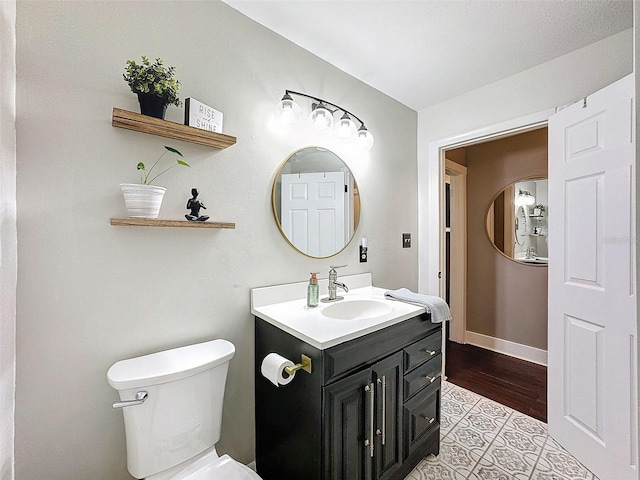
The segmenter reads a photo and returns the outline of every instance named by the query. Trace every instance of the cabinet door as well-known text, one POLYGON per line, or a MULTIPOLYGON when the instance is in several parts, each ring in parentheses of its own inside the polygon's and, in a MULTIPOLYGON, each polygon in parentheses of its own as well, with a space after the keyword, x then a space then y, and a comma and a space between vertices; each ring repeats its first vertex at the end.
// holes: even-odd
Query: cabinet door
POLYGON ((402 462, 401 420, 403 395, 402 368, 403 353, 399 352, 379 362, 372 367, 376 389, 376 430, 375 453, 375 479, 380 480, 391 478, 400 469, 402 462))
POLYGON ((367 480, 371 478, 373 444, 374 386, 371 369, 367 369, 349 376, 324 388, 325 424, 324 466, 325 480, 367 480))

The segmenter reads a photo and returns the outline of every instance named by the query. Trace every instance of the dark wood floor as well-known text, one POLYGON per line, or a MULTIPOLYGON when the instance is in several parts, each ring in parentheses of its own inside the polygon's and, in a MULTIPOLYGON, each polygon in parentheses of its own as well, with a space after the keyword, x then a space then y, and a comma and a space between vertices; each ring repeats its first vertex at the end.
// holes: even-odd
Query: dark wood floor
POLYGON ((547 368, 543 366, 474 346, 459 344, 448 340, 445 367, 448 381, 461 387, 474 392, 540 420, 546 422, 547 416, 547 368))

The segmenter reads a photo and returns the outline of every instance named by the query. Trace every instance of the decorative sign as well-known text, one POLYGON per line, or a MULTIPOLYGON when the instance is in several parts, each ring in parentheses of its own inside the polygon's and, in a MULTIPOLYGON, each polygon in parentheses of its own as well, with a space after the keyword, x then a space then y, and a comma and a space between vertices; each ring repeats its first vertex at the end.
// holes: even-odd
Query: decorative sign
POLYGON ((192 98, 187 98, 185 101, 185 125, 186 125, 212 132, 221 133, 223 124, 223 113, 192 98))

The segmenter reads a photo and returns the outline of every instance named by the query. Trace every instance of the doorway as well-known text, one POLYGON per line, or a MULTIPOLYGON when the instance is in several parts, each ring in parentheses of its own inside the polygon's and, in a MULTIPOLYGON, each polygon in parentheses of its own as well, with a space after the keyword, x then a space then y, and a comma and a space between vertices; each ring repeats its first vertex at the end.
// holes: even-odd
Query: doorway
MULTIPOLYGON (((462 286, 454 287, 455 277, 452 262, 458 261, 463 257, 462 263, 471 273, 480 271, 487 274, 474 258, 466 260, 466 245, 470 243, 472 247, 481 242, 485 242, 485 247, 489 245, 484 224, 490 198, 497 192, 498 188, 491 192, 487 199, 468 198, 464 205, 474 205, 474 209, 469 213, 469 224, 473 221, 482 226, 481 234, 466 232, 460 237, 456 237, 456 230, 454 226, 454 221, 456 209, 453 205, 462 192, 453 185, 454 179, 459 181, 463 179, 467 182, 468 176, 464 162, 453 162, 453 167, 450 156, 454 150, 461 149, 530 132, 546 126, 546 118, 550 112, 522 119, 522 123, 501 124, 493 129, 489 128, 482 132, 477 132, 447 141, 435 142, 429 145, 430 159, 437 159, 437 169, 440 174, 436 177, 442 179, 436 196, 433 189, 428 190, 428 195, 424 196, 425 190, 421 192, 423 198, 433 199, 435 195, 438 199, 439 212, 427 210, 426 215, 421 215, 421 219, 428 219, 430 215, 437 216, 444 221, 447 211, 445 207, 445 195, 447 190, 444 183, 445 174, 449 176, 450 194, 450 205, 448 210, 451 216, 448 234, 445 225, 442 225, 439 241, 433 242, 433 235, 429 236, 429 242, 427 248, 421 250, 421 266, 425 267, 436 258, 443 267, 442 272, 442 278, 435 282, 433 277, 427 278, 427 269, 421 268, 420 289, 427 292, 431 289, 432 294, 445 295, 448 288, 454 318, 449 335, 459 346, 482 353, 482 361, 477 354, 472 362, 483 365, 485 371, 478 373, 482 376, 481 383, 485 385, 495 384, 495 373, 486 371, 490 366, 500 363, 499 359, 508 360, 514 360, 521 364, 516 367, 502 367, 498 369, 512 379, 517 377, 525 379, 522 368, 532 364, 512 357, 526 358, 542 365, 532 365, 539 371, 535 374, 543 381, 529 379, 530 384, 536 383, 540 393, 536 395, 540 399, 546 401, 544 382, 546 378, 546 369, 544 365, 546 361, 545 343, 541 348, 529 348, 524 341, 520 343, 512 340, 503 340, 509 336, 502 335, 503 331, 494 334, 475 327, 477 323, 474 312, 472 317, 468 318, 468 311, 465 307, 462 312, 467 313, 467 322, 454 320, 460 318, 460 311, 456 312, 455 300, 457 296, 464 300, 467 296, 465 290, 467 284, 472 282, 463 281, 462 286), (462 238, 464 244, 462 256, 454 254, 452 250, 456 238, 462 238), (447 264, 445 260, 447 241, 447 235, 451 236, 449 247, 450 251, 449 273, 444 268, 447 264), (511 357, 506 357, 490 350, 507 353, 511 357), (460 332, 456 335, 456 327, 460 328, 460 332), (489 360, 487 354, 495 359, 489 360), (483 348, 474 347, 478 345, 483 348)), ((489 246, 489 252, 485 252, 478 257, 496 256, 506 263, 510 262, 502 257, 489 246)), ((423 164, 419 174, 427 173, 429 168, 435 170, 433 163, 423 164)), ((540 301, 545 307, 545 315, 542 319, 545 324, 544 332, 539 336, 546 337, 546 297, 540 301)), ((500 298, 501 288, 491 292, 489 297, 493 299, 500 298)), ((512 385, 509 392, 511 396, 519 388, 512 385)), ((451 367, 458 368, 459 364, 452 359, 451 367)), ((467 352, 462 354, 464 358, 474 358, 467 352)), ((536 410, 544 412, 545 408, 537 405, 536 410)), ((533 414, 530 408, 524 412, 533 414)), ((507 403, 505 398, 497 400, 507 403)), ((541 414, 534 414, 535 417, 540 418, 541 414)), ((463 225, 467 225, 463 215, 463 225)), ((445 371, 449 374, 446 366, 448 360, 445 364, 445 371)), ((467 194, 466 184, 463 193, 467 194)), ((499 327, 504 330, 505 324, 499 327)), ((531 176, 528 172, 523 176, 531 176)), ((468 213, 461 209, 462 214, 468 213)), ((525 269, 536 267, 521 267, 525 269)), ((441 270, 436 267, 436 272, 441 270)), ((486 280, 480 280, 487 284, 486 280)), ((528 313, 524 312, 525 318, 528 313)))
POLYGON ((541 232, 542 217, 533 215, 541 209, 548 213, 546 188, 547 164, 547 132, 545 127, 535 130, 445 151, 444 209, 445 239, 443 253, 445 295, 449 296, 453 319, 451 323, 445 368, 446 377, 452 382, 493 399, 541 420, 546 420, 546 367, 529 361, 538 359, 527 355, 528 350, 546 352, 547 310, 547 285, 546 264, 538 263, 532 252, 540 251, 546 260, 545 236, 541 232), (453 253, 455 244, 467 246, 453 253), (519 224, 519 235, 515 235, 514 221, 519 224), (453 178, 465 179, 454 185, 453 178), (463 264, 463 276, 457 272, 463 264), (546 180, 529 180, 533 176, 546 180), (461 206, 460 198, 468 199, 461 206), (524 191, 532 193, 524 197, 524 191))

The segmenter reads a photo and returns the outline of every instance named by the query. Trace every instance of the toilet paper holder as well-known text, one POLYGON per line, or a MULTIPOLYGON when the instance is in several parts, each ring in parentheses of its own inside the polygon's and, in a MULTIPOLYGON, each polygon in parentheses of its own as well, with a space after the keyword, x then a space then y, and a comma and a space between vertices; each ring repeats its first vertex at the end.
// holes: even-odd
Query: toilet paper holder
POLYGON ((312 373, 312 367, 311 358, 303 354, 301 356, 301 363, 296 364, 292 366, 285 367, 284 371, 289 375, 294 375, 296 371, 301 369, 305 371, 310 374, 312 373))

